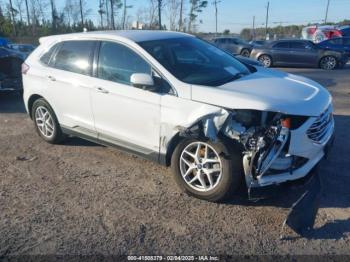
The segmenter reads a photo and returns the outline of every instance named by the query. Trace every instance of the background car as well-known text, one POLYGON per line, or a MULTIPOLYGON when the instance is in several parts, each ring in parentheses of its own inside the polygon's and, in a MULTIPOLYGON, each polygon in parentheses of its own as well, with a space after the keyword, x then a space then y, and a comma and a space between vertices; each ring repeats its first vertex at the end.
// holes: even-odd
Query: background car
POLYGON ((0 38, 0 47, 7 47, 10 42, 7 38, 1 37, 0 38))
POLYGON ((23 88, 22 87, 22 83, 21 66, 23 62, 23 58, 5 48, 0 47, 0 92, 22 92, 23 88))
POLYGON ((317 45, 320 47, 326 49, 337 50, 335 51, 345 52, 349 57, 350 55, 350 37, 343 37, 339 38, 333 38, 322 42, 317 45))
POLYGON ((266 44, 268 42, 265 40, 253 40, 248 43, 254 46, 261 46, 266 44))
POLYGON ((302 39, 313 41, 314 43, 318 43, 332 38, 346 36, 350 36, 350 26, 340 26, 326 25, 322 26, 314 25, 313 26, 309 26, 302 29, 302 39))
POLYGON ((253 47, 254 46, 250 44, 239 38, 225 37, 220 37, 218 38, 214 38, 212 41, 216 46, 229 52, 233 54, 238 54, 245 57, 249 57, 251 51, 253 47))
POLYGON ((337 67, 343 67, 348 60, 348 58, 345 53, 326 49, 320 47, 307 40, 281 40, 272 42, 268 45, 260 47, 255 47, 252 51, 250 57, 259 61, 266 67, 277 66, 288 66, 319 67, 323 69, 330 70, 334 69, 337 67))
POLYGON ((36 46, 28 44, 9 44, 8 47, 13 50, 20 53, 24 58, 25 59, 36 47, 36 46))

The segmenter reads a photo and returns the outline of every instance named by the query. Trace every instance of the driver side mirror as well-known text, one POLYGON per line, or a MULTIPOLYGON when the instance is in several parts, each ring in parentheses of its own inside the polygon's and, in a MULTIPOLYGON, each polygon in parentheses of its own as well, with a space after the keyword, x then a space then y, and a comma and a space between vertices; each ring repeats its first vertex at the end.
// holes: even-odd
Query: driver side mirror
POLYGON ((134 87, 139 88, 145 90, 154 91, 155 88, 154 83, 153 77, 151 75, 143 73, 135 73, 131 75, 130 80, 131 83, 134 87))

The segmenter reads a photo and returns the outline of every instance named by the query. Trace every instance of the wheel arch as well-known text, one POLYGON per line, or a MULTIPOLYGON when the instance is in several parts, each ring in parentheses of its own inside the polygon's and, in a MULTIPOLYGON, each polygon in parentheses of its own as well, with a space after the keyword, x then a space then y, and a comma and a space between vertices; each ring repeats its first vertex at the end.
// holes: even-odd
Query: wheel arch
POLYGON ((32 119, 33 115, 32 117, 32 109, 35 101, 39 99, 44 99, 41 95, 35 94, 34 94, 30 96, 28 100, 28 113, 31 119, 32 119))

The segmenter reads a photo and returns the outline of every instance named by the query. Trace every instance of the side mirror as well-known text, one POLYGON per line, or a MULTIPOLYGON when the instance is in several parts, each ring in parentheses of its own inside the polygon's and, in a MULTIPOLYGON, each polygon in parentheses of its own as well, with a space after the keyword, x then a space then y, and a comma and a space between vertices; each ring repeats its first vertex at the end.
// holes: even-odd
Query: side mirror
POLYGON ((148 74, 142 73, 135 73, 131 75, 130 80, 131 84, 135 87, 140 88, 146 90, 153 90, 154 88, 154 81, 152 76, 148 74))

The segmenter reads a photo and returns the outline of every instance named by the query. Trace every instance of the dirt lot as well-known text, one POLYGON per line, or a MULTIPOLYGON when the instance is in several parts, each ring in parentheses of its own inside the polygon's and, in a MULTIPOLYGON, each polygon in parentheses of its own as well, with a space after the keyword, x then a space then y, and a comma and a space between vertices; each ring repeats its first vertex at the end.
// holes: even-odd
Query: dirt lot
POLYGON ((282 69, 312 78, 326 86, 334 96, 336 127, 336 141, 331 157, 321 165, 321 176, 323 184, 323 194, 314 232, 307 238, 298 237, 285 240, 280 239, 280 229, 290 206, 299 194, 292 190, 275 198, 254 203, 248 201, 245 196, 235 196, 231 202, 226 204, 214 204, 189 197, 179 192, 171 176, 170 170, 153 163, 116 150, 94 144, 75 138, 70 138, 64 145, 54 146, 43 142, 35 132, 31 121, 26 115, 20 98, 13 95, 0 95, 0 256, 14 254, 183 254, 350 254, 350 85, 350 66, 346 69, 328 72, 315 69, 282 69))

